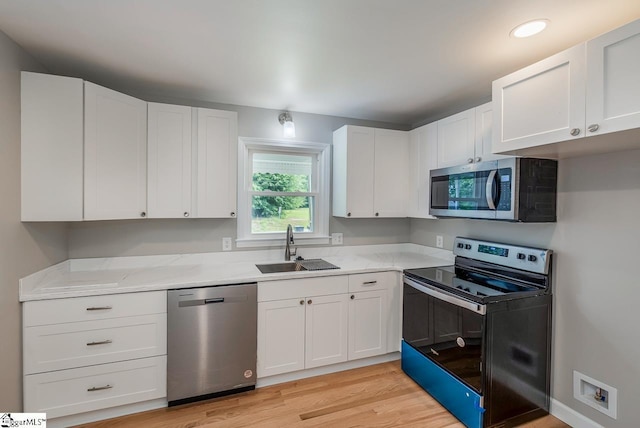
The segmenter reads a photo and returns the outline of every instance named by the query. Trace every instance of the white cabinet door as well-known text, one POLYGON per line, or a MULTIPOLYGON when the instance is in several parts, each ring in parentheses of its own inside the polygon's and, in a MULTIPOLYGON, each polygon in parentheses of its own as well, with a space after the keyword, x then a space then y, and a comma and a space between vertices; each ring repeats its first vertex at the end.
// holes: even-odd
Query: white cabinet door
POLYGON ((263 302, 258 303, 258 332, 257 355, 257 378, 305 369, 305 309, 306 305, 304 299, 291 299, 287 300, 263 302))
POLYGON ((307 298, 306 313, 305 358, 305 369, 347 361, 348 355, 348 328, 348 304, 349 298, 347 294, 333 295, 307 298))
POLYGON ((373 217, 374 193, 374 128, 351 126, 344 126, 334 132, 333 147, 333 215, 342 217, 363 218, 373 217))
POLYGON ((492 121, 493 116, 492 103, 490 102, 474 108, 476 117, 475 122, 475 162, 489 161, 507 157, 508 156, 493 154, 492 151, 492 121))
POLYGON ((492 87, 493 117, 493 153, 500 153, 583 137, 585 136, 585 44, 583 43, 495 81, 492 87))
POLYGON ((84 218, 89 220, 130 219, 146 217, 147 192, 146 191, 147 103, 143 101, 85 81, 85 112, 84 201, 84 218))
POLYGON ((437 122, 435 122, 410 131, 410 193, 408 198, 409 204, 409 216, 415 218, 436 218, 429 215, 430 189, 430 171, 437 168, 437 122))
POLYGON ((438 131, 437 155, 438 157, 438 168, 456 166, 474 162, 475 132, 475 109, 470 109, 437 121, 438 131))
POLYGON ((192 176, 192 130, 191 107, 165 104, 148 103, 148 217, 153 218, 177 218, 190 217, 192 210, 191 202, 192 176))
POLYGON ((83 214, 83 83, 81 79, 26 72, 21 73, 21 194, 22 198, 21 217, 22 221, 82 221, 83 214))
MULTIPOLYGON (((409 140, 407 132, 381 129, 375 129, 374 134, 374 217, 406 217, 408 213, 409 162, 409 140)), ((358 173, 357 169, 353 172, 358 173)))
POLYGON ((237 125, 237 112, 197 108, 197 117, 197 218, 236 218, 237 184, 237 162, 238 148, 237 125))
POLYGON ((388 319, 387 290, 379 290, 374 291, 354 293, 350 295, 349 308, 349 340, 348 359, 351 360, 383 354, 387 352, 387 329, 388 319))
POLYGON ((586 132, 587 136, 608 133, 640 127, 640 19, 588 42, 587 43, 586 123, 587 128, 586 132))

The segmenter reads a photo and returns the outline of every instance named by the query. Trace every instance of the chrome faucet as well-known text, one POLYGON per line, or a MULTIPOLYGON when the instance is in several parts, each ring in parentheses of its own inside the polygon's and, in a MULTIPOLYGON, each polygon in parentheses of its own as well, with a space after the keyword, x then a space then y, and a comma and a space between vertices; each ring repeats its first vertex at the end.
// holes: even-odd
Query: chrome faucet
POLYGON ((297 249, 294 249, 293 253, 291 253, 290 246, 290 244, 294 244, 293 231, 292 225, 288 224, 286 232, 286 236, 285 251, 284 257, 286 261, 290 261, 291 260, 291 256, 295 256, 297 252, 297 249))

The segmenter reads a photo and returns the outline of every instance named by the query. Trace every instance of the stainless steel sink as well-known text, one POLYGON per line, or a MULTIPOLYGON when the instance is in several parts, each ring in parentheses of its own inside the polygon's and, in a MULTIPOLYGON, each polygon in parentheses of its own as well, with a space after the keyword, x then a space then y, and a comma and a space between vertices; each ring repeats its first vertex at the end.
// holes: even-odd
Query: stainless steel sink
POLYGON ((308 270, 296 262, 282 262, 284 263, 262 264, 256 264, 256 266, 261 272, 265 274, 270 273, 287 272, 300 271, 304 271, 308 270))

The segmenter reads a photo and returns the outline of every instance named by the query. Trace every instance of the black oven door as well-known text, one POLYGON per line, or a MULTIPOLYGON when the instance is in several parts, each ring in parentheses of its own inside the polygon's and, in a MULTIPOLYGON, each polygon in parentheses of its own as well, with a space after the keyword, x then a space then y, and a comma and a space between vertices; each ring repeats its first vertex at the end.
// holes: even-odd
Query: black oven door
MULTIPOLYGON (((485 327, 485 316, 480 313, 440 299, 435 296, 440 292, 409 280, 405 280, 403 292, 403 319, 402 332, 404 341, 426 356, 440 365, 479 393, 483 393, 482 376, 482 346, 485 327)), ((457 298, 447 294, 448 301, 457 298)))

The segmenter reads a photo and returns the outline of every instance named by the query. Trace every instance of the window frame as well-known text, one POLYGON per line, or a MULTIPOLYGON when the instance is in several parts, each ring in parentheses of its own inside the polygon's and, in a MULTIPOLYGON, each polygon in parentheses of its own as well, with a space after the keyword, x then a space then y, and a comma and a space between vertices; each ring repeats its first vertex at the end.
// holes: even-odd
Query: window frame
POLYGON ((324 143, 240 137, 238 147, 238 191, 237 234, 236 247, 240 248, 253 247, 284 247, 285 232, 265 233, 255 234, 251 232, 251 221, 252 197, 260 195, 269 196, 278 196, 283 194, 293 196, 314 196, 313 217, 314 232, 295 233, 295 245, 329 244, 330 192, 331 145, 324 143), (312 167, 316 173, 317 177, 312 176, 311 188, 309 192, 257 192, 252 189, 252 156, 254 152, 267 153, 281 153, 305 155, 315 154, 312 167))

